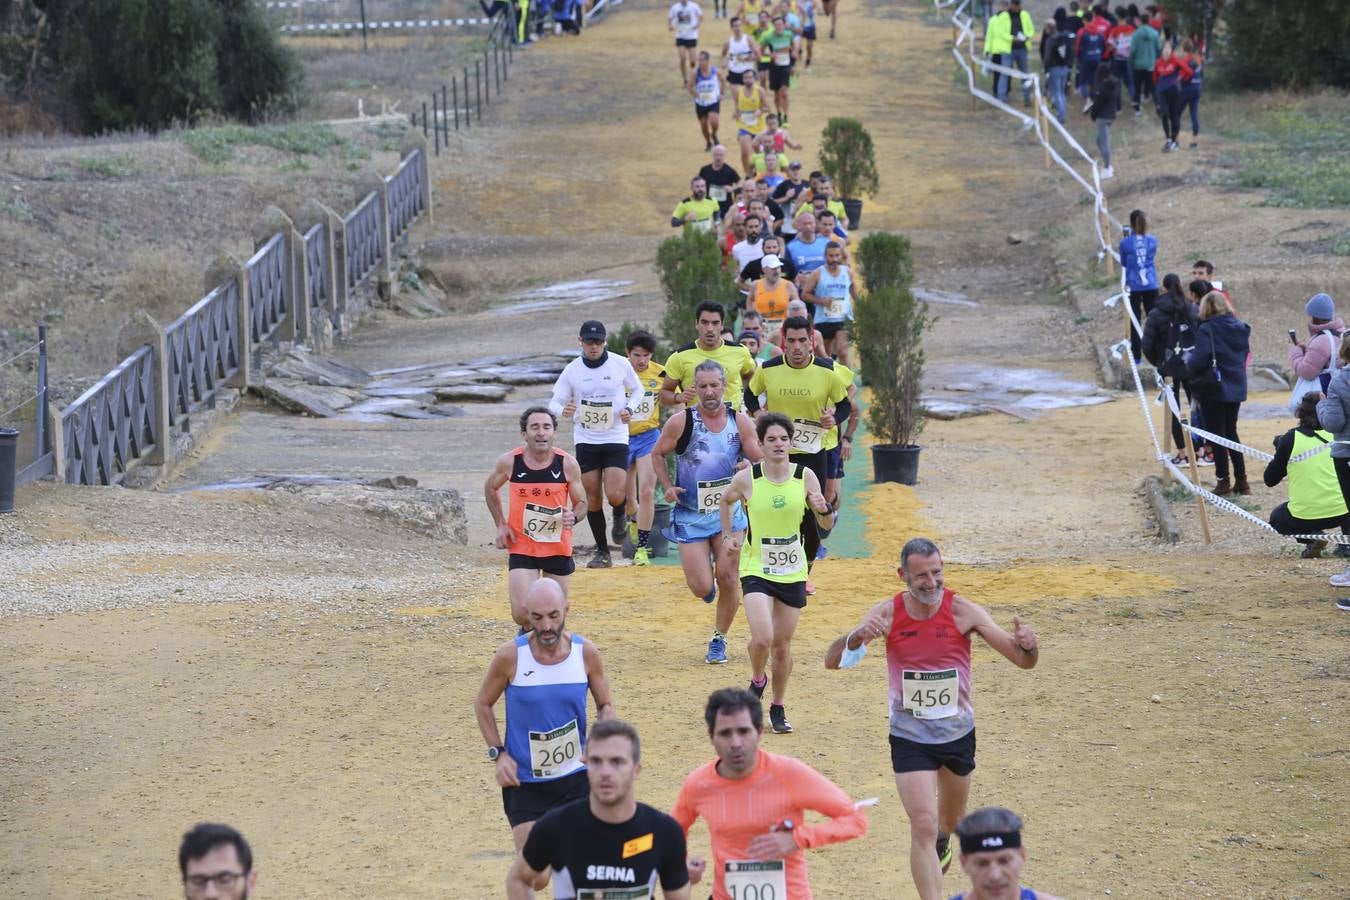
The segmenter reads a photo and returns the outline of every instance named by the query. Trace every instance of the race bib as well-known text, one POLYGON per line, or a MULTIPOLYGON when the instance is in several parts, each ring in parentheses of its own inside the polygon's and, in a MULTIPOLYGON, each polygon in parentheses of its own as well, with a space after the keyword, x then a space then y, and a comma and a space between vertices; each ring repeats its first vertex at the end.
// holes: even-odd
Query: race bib
POLYGON ((824 309, 824 318, 834 320, 844 320, 847 316, 847 301, 841 298, 832 299, 824 309))
POLYGON ((651 417, 656 403, 654 392, 646 391, 630 417, 630 421, 642 421, 651 417))
POLYGON ((651 885, 639 887, 588 888, 577 889, 575 895, 576 900, 651 900, 655 896, 651 885))
POLYGON ((699 511, 706 513, 718 510, 722 496, 732 479, 729 477, 721 479, 697 482, 697 501, 699 511))
POLYGON ((821 450, 822 438, 826 430, 819 421, 796 418, 793 423, 792 445, 791 449, 802 453, 811 454, 817 453, 821 450))
POLYGON ((697 93, 697 104, 705 106, 709 106, 718 101, 716 83, 706 85, 700 84, 697 93))
POLYGON ((725 202, 728 196, 726 188, 722 186, 714 185, 709 188, 709 194, 710 198, 720 203, 725 202))
POLYGON ((566 725, 549 732, 528 732, 532 772, 535 778, 553 779, 567 775, 582 768, 579 730, 575 719, 566 725))
POLYGON ((733 900, 787 900, 785 865, 783 860, 733 861, 725 863, 724 876, 725 890, 733 900))
POLYGON ((958 715, 959 686, 958 673, 955 668, 937 671, 920 671, 904 670, 902 676, 903 708, 916 718, 926 720, 947 718, 958 715))
POLYGON ((791 56, 789 50, 778 50, 773 55, 773 61, 776 66, 784 67, 790 65, 791 61, 791 56))
POLYGON ((695 231, 704 233, 709 232, 713 229, 714 222, 710 217, 706 219, 698 220, 692 223, 692 226, 695 231))
POLYGON ((765 537, 760 539, 761 568, 764 575, 787 576, 797 574, 805 568, 804 556, 799 534, 795 534, 785 538, 765 537))
POLYGON ((533 541, 541 543, 556 543, 561 541, 563 507, 547 507, 527 502, 524 507, 523 525, 526 536, 533 541))
POLYGON ((742 124, 749 130, 756 127, 759 119, 759 109, 752 110, 741 110, 740 113, 742 124))
POLYGON ((594 431, 607 431, 613 427, 614 415, 612 402, 608 401, 583 399, 580 403, 580 424, 584 429, 594 431))

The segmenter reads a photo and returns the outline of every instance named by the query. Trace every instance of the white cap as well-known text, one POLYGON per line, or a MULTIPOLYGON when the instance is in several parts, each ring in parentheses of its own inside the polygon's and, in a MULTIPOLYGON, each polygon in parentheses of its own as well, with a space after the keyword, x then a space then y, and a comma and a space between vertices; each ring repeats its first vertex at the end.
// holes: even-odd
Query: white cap
POLYGON ((774 268, 782 268, 782 262, 778 256, 774 254, 768 254, 761 258, 761 269, 774 268))

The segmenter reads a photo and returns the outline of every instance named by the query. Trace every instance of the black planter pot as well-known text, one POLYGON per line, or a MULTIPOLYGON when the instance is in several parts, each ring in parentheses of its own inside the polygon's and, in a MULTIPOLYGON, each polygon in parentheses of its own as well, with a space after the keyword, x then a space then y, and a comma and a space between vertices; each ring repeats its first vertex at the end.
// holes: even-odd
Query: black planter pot
POLYGON ((880 483, 889 482, 911 485, 917 484, 917 473, 921 447, 912 445, 907 446, 895 445, 873 445, 871 449, 873 462, 874 482, 880 483))
POLYGON ((863 203, 861 199, 844 199, 843 204, 848 222, 847 223, 849 232, 860 228, 860 221, 863 203))

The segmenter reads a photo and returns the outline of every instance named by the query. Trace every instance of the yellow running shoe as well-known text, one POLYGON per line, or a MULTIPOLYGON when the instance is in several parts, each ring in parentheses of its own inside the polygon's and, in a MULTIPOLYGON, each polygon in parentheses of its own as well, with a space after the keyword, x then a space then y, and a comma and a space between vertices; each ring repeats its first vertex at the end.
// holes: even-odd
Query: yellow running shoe
POLYGON ((633 558, 633 565, 646 567, 650 565, 648 548, 640 547, 635 550, 633 558))

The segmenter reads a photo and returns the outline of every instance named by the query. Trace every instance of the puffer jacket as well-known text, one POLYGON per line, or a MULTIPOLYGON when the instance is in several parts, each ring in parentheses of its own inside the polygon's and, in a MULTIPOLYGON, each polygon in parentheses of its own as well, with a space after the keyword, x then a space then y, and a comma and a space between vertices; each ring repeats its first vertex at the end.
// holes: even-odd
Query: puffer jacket
POLYGON ((1310 338, 1304 346, 1291 343, 1288 351, 1290 367, 1297 378, 1308 380, 1315 378, 1326 369, 1334 354, 1338 352, 1340 343, 1340 335, 1345 329, 1342 319, 1338 317, 1326 323, 1309 324, 1310 338), (1329 334, 1330 340, 1319 336, 1324 334, 1329 334))
POLYGON ((1186 377, 1187 381, 1199 378, 1211 365, 1211 358, 1217 363, 1221 378, 1217 395, 1202 398, 1210 401, 1241 402, 1247 399, 1246 359, 1249 351, 1250 327, 1229 312, 1200 322, 1197 330, 1195 346, 1192 352, 1186 356, 1186 377))
POLYGON ((1165 292, 1160 295, 1145 320, 1141 344, 1144 357, 1163 375, 1178 377, 1183 376, 1185 371, 1184 360, 1186 353, 1192 350, 1198 327, 1198 307, 1184 298, 1176 298, 1172 294, 1165 292))
POLYGON ((1350 367, 1342 367, 1333 375, 1324 399, 1318 403, 1317 412, 1319 421, 1324 429, 1334 434, 1334 442, 1331 451, 1332 456, 1338 458, 1350 458, 1350 367))

